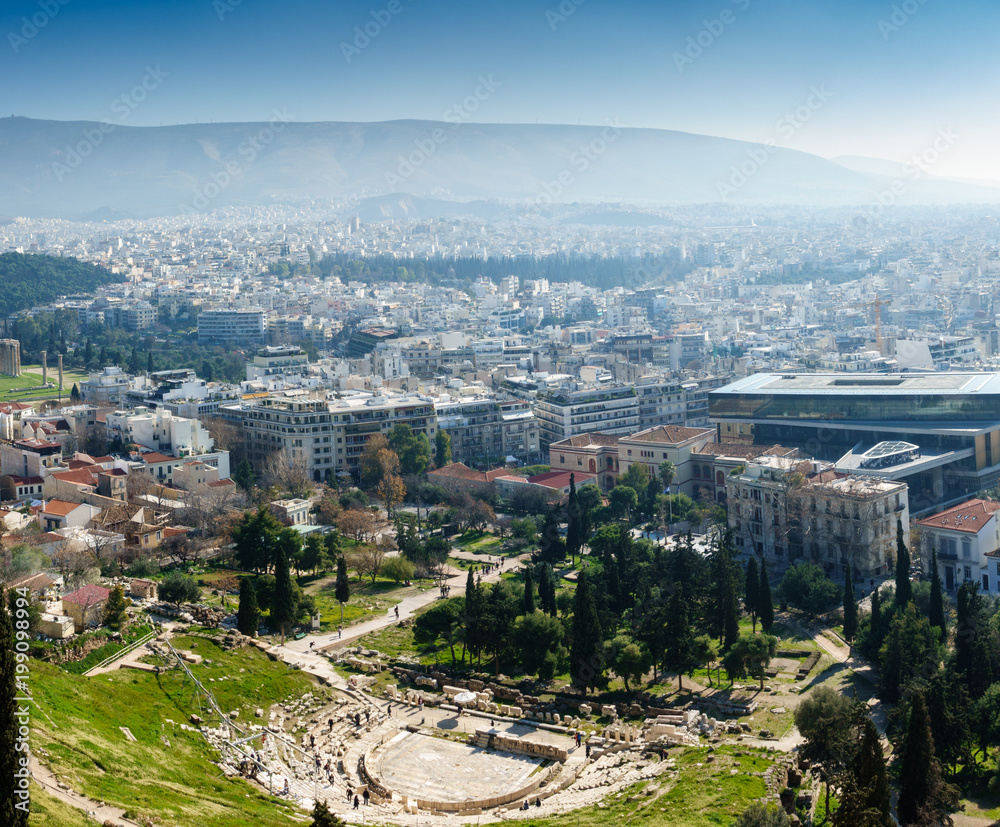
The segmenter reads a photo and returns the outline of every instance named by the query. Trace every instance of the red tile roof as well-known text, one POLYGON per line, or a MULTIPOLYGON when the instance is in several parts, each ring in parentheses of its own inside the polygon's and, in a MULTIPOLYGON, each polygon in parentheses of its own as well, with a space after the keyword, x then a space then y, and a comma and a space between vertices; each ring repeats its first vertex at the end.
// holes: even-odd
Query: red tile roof
POLYGON ((570 475, 574 476, 574 483, 578 487, 597 480, 595 475, 572 471, 561 471, 560 470, 547 472, 527 478, 529 483, 535 484, 554 489, 561 489, 567 487, 570 482, 570 475))
POLYGON ((549 448, 566 447, 571 447, 606 446, 616 446, 621 438, 617 435, 607 434, 598 431, 583 434, 579 434, 551 444, 549 448))
POLYGON ((141 455, 143 461, 149 464, 156 464, 166 462, 177 462, 179 458, 163 455, 162 453, 154 452, 149 452, 141 455))
POLYGON ((96 486, 97 480, 93 473, 87 468, 80 468, 72 470, 52 473, 52 477, 62 481, 79 485, 96 486))
POLYGON ((917 521, 917 525, 940 529, 945 529, 970 533, 977 533, 1000 508, 1000 501, 975 498, 950 508, 940 513, 917 521))
POLYGON ((663 425, 652 428, 621 438, 621 440, 651 442, 669 444, 676 444, 693 438, 715 433, 710 429, 689 427, 673 425, 663 425))
POLYGON ((107 600, 110 594, 110 590, 95 584, 89 584, 63 597, 62 600, 65 603, 69 602, 81 606, 94 606, 107 600))
POLYGON ((81 506, 81 504, 58 500, 49 500, 42 513, 52 515, 65 516, 71 513, 81 506))

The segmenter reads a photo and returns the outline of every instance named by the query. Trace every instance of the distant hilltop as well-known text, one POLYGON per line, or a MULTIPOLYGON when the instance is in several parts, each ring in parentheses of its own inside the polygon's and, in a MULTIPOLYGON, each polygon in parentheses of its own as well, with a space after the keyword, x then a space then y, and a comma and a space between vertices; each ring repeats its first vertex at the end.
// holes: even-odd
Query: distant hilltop
POLYGON ((77 219, 138 218, 209 211, 224 207, 374 199, 376 214, 398 219, 430 209, 440 214, 468 212, 486 217, 514 209, 540 210, 552 203, 591 202, 658 206, 729 201, 739 204, 794 204, 824 206, 858 206, 864 215, 878 210, 879 201, 906 204, 984 203, 1000 201, 1000 189, 920 174, 889 174, 891 164, 840 163, 768 143, 759 144, 674 131, 629 128, 616 123, 592 126, 469 123, 457 118, 444 122, 406 120, 375 123, 297 123, 286 112, 276 111, 268 121, 257 123, 219 123, 133 128, 109 122, 63 122, 11 117, 0 119, 0 215, 77 219))

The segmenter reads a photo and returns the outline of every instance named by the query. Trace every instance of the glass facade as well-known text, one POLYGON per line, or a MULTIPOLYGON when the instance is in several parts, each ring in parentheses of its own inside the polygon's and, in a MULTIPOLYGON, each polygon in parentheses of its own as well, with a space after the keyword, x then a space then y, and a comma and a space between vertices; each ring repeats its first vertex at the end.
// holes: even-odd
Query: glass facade
POLYGON ((833 421, 837 420, 911 422, 1000 422, 1000 397, 993 394, 976 395, 940 394, 868 394, 856 391, 851 394, 802 394, 732 393, 710 395, 710 417, 714 419, 734 418, 759 420, 763 419, 818 420, 833 421))

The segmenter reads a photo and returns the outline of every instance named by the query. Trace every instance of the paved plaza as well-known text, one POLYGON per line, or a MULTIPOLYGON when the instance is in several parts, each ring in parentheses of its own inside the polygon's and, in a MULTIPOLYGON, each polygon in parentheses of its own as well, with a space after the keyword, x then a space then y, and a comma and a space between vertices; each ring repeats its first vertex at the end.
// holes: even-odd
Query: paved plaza
POLYGON ((402 731, 380 750, 381 759, 376 771, 386 786, 409 796, 425 800, 445 802, 494 798, 524 787, 529 783, 529 777, 542 763, 540 758, 486 750, 445 739, 402 731))

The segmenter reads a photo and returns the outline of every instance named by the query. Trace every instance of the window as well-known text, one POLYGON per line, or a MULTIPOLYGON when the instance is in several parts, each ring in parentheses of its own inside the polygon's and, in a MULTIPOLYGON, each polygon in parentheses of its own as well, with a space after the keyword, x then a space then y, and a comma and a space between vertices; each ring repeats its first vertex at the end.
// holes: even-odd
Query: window
POLYGON ((962 555, 964 560, 968 560, 971 559, 971 541, 963 538, 962 541, 962 555))
POLYGON ((560 465, 565 463, 565 459, 564 455, 560 455, 559 458, 560 465))

